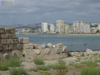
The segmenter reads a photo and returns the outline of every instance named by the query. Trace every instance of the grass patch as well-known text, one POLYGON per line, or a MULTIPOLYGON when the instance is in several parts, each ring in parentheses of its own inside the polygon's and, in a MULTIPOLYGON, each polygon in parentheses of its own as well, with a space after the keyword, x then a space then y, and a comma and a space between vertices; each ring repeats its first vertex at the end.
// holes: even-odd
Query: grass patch
POLYGON ((14 69, 10 70, 10 75, 19 75, 26 74, 26 70, 25 72, 24 68, 17 68, 19 69, 12 68, 14 69))
POLYGON ((21 63, 20 59, 18 58, 11 58, 1 61, 0 62, 0 70, 4 71, 9 69, 7 68, 9 67, 19 67, 21 63))
POLYGON ((15 58, 13 57, 9 59, 8 62, 9 63, 9 67, 19 67, 22 62, 19 58, 15 58))
POLYGON ((0 70, 4 71, 7 70, 8 70, 9 64, 7 60, 3 60, 5 61, 0 61, 0 70))
POLYGON ((95 68, 97 65, 98 67, 97 62, 98 61, 86 61, 85 63, 87 67, 90 67, 95 68))
POLYGON ((39 58, 36 58, 33 60, 36 65, 44 65, 44 60, 39 58))
POLYGON ((80 60, 82 58, 79 57, 76 59, 80 60))
POLYGON ((83 68, 85 66, 82 64, 77 64, 71 63, 70 65, 75 67, 76 68, 83 68))
POLYGON ((54 64, 50 64, 46 66, 44 65, 39 66, 38 64, 37 69, 37 70, 41 70, 45 71, 51 69, 65 69, 66 68, 65 64, 66 63, 61 61, 58 63, 54 64))
POLYGON ((43 70, 44 71, 49 70, 49 67, 48 67, 44 65, 40 66, 36 66, 37 68, 37 70, 43 70))
POLYGON ((99 71, 97 69, 89 67, 85 67, 80 70, 80 75, 99 75, 99 71))
POLYGON ((80 60, 75 60, 76 62, 80 62, 80 60))
POLYGON ((29 71, 38 72, 38 70, 36 69, 29 69, 29 71))

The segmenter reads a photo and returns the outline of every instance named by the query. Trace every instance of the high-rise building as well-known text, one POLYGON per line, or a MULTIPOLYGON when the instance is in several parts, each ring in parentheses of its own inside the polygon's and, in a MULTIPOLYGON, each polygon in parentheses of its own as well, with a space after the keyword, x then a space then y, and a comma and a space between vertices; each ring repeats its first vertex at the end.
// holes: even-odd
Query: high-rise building
POLYGON ((84 25, 84 33, 90 33, 90 24, 86 23, 84 25))
POLYGON ((48 24, 46 23, 42 23, 42 32, 44 33, 48 31, 48 24))
POLYGON ((53 24, 49 24, 49 31, 50 33, 55 32, 55 25, 53 24))
POLYGON ((57 20, 56 23, 56 32, 60 32, 59 33, 64 29, 63 24, 64 26, 64 21, 62 20, 57 20))

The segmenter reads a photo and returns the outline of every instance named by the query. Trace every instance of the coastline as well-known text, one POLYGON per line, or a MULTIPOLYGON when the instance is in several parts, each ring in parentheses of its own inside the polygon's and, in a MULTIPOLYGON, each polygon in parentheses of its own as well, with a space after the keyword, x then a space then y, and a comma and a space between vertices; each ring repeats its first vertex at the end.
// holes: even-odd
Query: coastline
POLYGON ((44 34, 32 33, 26 33, 24 34, 17 34, 20 35, 58 35, 71 36, 100 36, 100 34, 44 34))

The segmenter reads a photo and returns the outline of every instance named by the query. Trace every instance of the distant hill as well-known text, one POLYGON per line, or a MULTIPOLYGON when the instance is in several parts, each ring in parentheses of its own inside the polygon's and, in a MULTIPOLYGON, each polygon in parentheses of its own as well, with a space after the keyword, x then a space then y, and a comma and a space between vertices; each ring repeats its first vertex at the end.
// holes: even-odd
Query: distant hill
POLYGON ((23 24, 13 25, 4 25, 0 26, 1 27, 14 28, 29 28, 34 29, 41 28, 41 23, 37 23, 39 24, 29 24, 21 25, 23 24))

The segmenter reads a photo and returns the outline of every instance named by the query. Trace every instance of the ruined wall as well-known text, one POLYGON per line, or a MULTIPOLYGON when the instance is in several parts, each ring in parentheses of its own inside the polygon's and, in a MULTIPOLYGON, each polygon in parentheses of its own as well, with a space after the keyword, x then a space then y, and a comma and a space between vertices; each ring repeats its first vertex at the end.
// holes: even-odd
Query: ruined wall
POLYGON ((58 45, 53 45, 50 43, 46 44, 48 45, 44 44, 40 45, 31 43, 29 43, 29 38, 27 37, 22 37, 16 38, 15 29, 13 28, 0 28, 0 59, 8 58, 9 57, 13 57, 11 56, 16 57, 16 56, 18 57, 22 57, 24 55, 25 57, 23 58, 32 60, 36 58, 42 58, 46 60, 53 60, 60 59, 68 57, 68 51, 66 46, 62 46, 64 45, 62 43, 56 44, 58 45))
POLYGON ((12 52, 13 50, 17 50, 18 38, 16 38, 15 29, 16 28, 0 28, 0 59, 2 59, 7 58, 12 56, 12 52))

